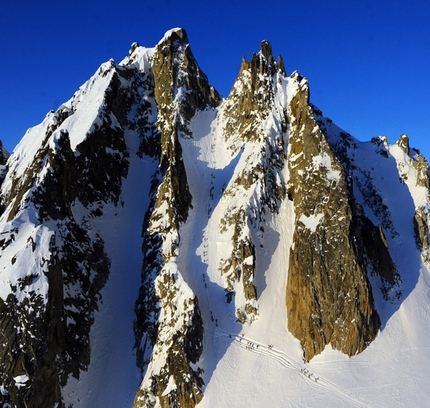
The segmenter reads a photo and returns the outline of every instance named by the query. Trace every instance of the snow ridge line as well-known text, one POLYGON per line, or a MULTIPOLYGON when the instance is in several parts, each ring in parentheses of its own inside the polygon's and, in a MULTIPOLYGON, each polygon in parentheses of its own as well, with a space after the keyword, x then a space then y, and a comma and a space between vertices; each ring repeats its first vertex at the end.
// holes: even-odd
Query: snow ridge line
POLYGON ((279 363, 282 366, 289 369, 297 369, 303 376, 305 378, 309 380, 317 386, 320 386, 329 390, 337 393, 347 398, 361 406, 368 408, 369 404, 362 401, 342 390, 339 386, 324 378, 320 377, 316 377, 306 368, 299 362, 289 356, 283 351, 274 349, 272 345, 266 345, 251 339, 242 334, 239 335, 231 334, 217 327, 215 334, 230 338, 242 348, 263 355, 272 359, 279 363))

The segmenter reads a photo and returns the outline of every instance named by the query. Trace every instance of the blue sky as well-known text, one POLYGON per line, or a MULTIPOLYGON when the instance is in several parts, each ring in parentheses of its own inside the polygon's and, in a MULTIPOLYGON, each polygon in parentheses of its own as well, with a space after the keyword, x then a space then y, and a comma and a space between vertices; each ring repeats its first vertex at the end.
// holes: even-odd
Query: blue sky
POLYGON ((417 147, 430 159, 430 122, 428 116, 430 88, 430 2, 413 0, 369 1, 322 0, 284 1, 273 0, 245 1, 103 0, 38 0, 1 1, 0 10, 0 138, 7 149, 11 152, 27 129, 41 122, 47 112, 65 102, 97 69, 101 63, 113 58, 118 62, 127 54, 132 41, 152 48, 169 28, 185 27, 194 54, 211 82, 222 95, 227 96, 239 70, 242 56, 249 60, 259 49, 261 40, 266 39, 271 42, 274 55, 281 54, 284 59, 287 73, 297 70, 309 80, 312 102, 338 125, 363 141, 377 135, 387 135, 392 144, 403 131, 409 135, 412 146, 417 147))

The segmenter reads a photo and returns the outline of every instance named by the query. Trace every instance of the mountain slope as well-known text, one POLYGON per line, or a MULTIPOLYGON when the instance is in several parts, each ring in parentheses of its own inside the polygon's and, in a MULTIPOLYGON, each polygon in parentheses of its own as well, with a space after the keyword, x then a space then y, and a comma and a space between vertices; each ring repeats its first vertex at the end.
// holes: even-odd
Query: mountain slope
POLYGON ((342 130, 310 103, 308 82, 296 71, 287 77, 282 56, 275 60, 267 40, 249 62, 244 59, 229 97, 221 98, 197 64, 184 29, 173 29, 152 49, 133 44, 129 54, 122 62, 107 61, 58 111, 49 113, 41 124, 29 130, 9 158, 3 150, 0 159, 2 173, 0 233, 0 359, 1 403, 19 407, 120 406, 141 407, 286 406, 402 406, 424 400, 430 355, 426 342, 428 335, 430 232, 428 163, 403 135, 391 146, 383 136, 362 143, 342 130))

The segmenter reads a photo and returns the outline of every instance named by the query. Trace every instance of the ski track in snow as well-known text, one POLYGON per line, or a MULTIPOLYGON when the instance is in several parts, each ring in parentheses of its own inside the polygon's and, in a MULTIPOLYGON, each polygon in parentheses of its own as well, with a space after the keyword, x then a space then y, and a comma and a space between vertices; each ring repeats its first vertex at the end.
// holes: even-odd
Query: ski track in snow
POLYGON ((233 344, 234 344, 251 352, 262 355, 275 361, 286 369, 292 369, 299 373, 303 378, 315 383, 315 387, 323 387, 332 392, 338 393, 361 406, 368 407, 368 404, 356 398, 348 393, 332 382, 325 378, 310 372, 306 367, 281 350, 277 350, 273 345, 266 345, 261 343, 242 334, 238 335, 229 333, 219 328, 215 328, 215 335, 226 337, 233 340, 233 344))

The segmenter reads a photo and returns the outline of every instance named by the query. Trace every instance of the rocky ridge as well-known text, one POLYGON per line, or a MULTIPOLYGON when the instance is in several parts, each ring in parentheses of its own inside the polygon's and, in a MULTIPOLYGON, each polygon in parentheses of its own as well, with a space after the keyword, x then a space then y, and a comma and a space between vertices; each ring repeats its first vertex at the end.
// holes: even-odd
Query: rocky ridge
POLYGON ((226 186, 221 199, 230 202, 221 220, 220 231, 223 235, 230 235, 232 250, 228 257, 220 261, 220 272, 226 280, 226 297, 228 302, 234 301, 236 305, 236 315, 242 323, 255 320, 258 316, 257 288, 255 284, 256 248, 264 246, 264 231, 267 213, 276 213, 285 195, 285 183, 282 173, 286 158, 286 144, 287 118, 281 101, 285 99, 284 89, 286 82, 286 77, 282 62, 278 66, 274 61, 270 44, 265 40, 261 44, 261 51, 253 56, 250 63, 243 59, 239 75, 228 98, 224 102, 219 121, 223 126, 223 138, 233 157, 240 154, 240 160, 246 162, 244 168, 226 186), (245 205, 237 206, 237 196, 243 197, 245 205))
POLYGON ((185 30, 176 30, 158 44, 150 61, 154 78, 155 99, 158 110, 156 126, 160 135, 160 160, 159 169, 153 180, 151 205, 146 214, 143 249, 145 256, 140 294, 136 304, 136 321, 135 328, 138 363, 146 373, 135 400, 135 407, 158 403, 162 406, 193 406, 202 399, 202 381, 197 370, 193 369, 189 364, 196 364, 202 352, 203 326, 197 299, 188 286, 177 267, 176 260, 180 240, 179 225, 186 221, 192 200, 188 187, 179 138, 189 136, 188 122, 197 110, 216 106, 219 102, 219 97, 197 65, 190 49, 185 30))
MULTIPOLYGON (((37 130, 42 142, 34 154, 25 162, 19 160, 20 154, 27 156, 23 141, 8 163, 8 170, 2 192, 2 204, 5 209, 2 215, 3 259, 9 258, 12 265, 10 294, 2 302, 4 323, 8 328, 7 342, 3 344, 3 356, 14 356, 7 365, 3 365, 3 383, 12 401, 20 406, 29 400, 36 407, 43 402, 53 405, 61 402, 61 386, 66 385, 69 375, 79 378, 79 373, 88 367, 90 360, 89 334, 94 320, 93 314, 101 300, 100 292, 109 276, 110 261, 104 250, 104 242, 91 220, 103 215, 103 207, 110 205, 118 205, 122 179, 127 173, 127 153, 124 140, 124 133, 117 121, 113 122, 106 109, 99 110, 85 138, 72 149, 67 120, 73 120, 81 102, 82 92, 78 92, 68 103, 48 115, 37 130), (21 384, 13 380, 23 376, 28 380, 21 384), (9 316, 15 316, 14 326, 9 316), (34 261, 28 264, 26 257, 34 261)), ((110 63, 101 68, 105 90, 102 103, 104 108, 112 102, 112 93, 118 90, 117 71, 110 63)), ((91 80, 98 81, 101 75, 97 75, 91 80)))
POLYGON ((320 112, 309 104, 308 82, 296 74, 295 78, 299 83, 299 91, 289 106, 290 132, 288 161, 290 176, 288 193, 295 206, 296 221, 288 273, 287 298, 288 328, 302 343, 306 360, 322 352, 327 344, 349 355, 359 353, 375 338, 380 327, 380 319, 374 305, 373 292, 369 279, 371 273, 379 274, 387 286, 386 293, 398 282, 399 278, 395 265, 391 259, 383 229, 374 225, 367 217, 354 195, 354 184, 357 180, 352 173, 351 162, 347 155, 340 154, 349 146, 354 150, 354 143, 350 136, 341 132, 338 137, 339 144, 332 147, 326 137, 317 116, 320 112))

